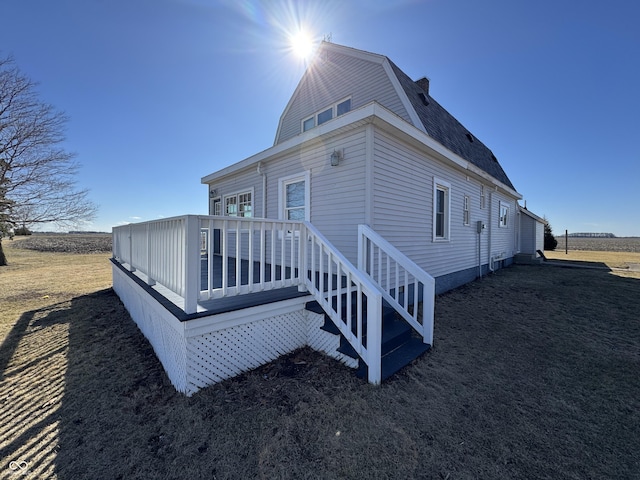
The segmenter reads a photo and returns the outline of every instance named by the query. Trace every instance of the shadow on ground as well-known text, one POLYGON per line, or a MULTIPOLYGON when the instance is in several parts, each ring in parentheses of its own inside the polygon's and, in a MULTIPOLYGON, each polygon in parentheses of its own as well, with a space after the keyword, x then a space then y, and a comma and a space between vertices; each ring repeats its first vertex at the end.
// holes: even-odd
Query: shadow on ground
POLYGON ((640 437, 640 280, 616 277, 603 270, 514 266, 437 298, 434 349, 379 388, 360 382, 348 369, 310 350, 303 350, 247 374, 206 389, 188 399, 174 391, 153 352, 111 289, 22 315, 0 348, 1 401, 0 458, 7 459, 0 476, 23 467, 34 478, 447 478, 639 478, 640 437))

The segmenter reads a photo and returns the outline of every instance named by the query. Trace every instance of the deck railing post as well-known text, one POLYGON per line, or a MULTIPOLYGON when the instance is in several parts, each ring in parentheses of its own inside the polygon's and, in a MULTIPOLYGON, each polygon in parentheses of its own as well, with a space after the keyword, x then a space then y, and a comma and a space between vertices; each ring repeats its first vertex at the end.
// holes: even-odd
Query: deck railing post
POLYGON ((307 260, 307 248, 308 236, 305 224, 300 224, 299 239, 299 246, 298 269, 298 292, 307 292, 307 287, 306 282, 308 269, 307 260))
POLYGON ((130 267, 129 270, 131 272, 135 272, 136 270, 134 266, 133 265, 133 232, 132 234, 133 225, 129 223, 129 236, 128 234, 129 242, 129 251, 128 262, 130 267))
POLYGON ((368 382, 374 384, 381 384, 381 367, 382 327, 382 298, 380 294, 372 292, 367 292, 367 353, 368 359, 367 363, 368 367, 368 382))
MULTIPOLYGON (((435 301, 434 294, 434 281, 428 286, 425 282, 423 285, 422 319, 423 333, 423 343, 433 346, 434 322, 434 305, 435 301)), ((416 301, 416 307, 418 304, 416 301)))
POLYGON ((194 215, 189 215, 185 217, 185 250, 183 262, 184 262, 184 311, 188 314, 196 313, 200 287, 200 224, 199 217, 194 215))
POLYGON ((151 275, 152 267, 152 254, 153 256, 152 247, 151 224, 147 222, 146 229, 146 257, 147 263, 146 265, 147 283, 150 287, 156 284, 155 278, 154 280, 151 275))

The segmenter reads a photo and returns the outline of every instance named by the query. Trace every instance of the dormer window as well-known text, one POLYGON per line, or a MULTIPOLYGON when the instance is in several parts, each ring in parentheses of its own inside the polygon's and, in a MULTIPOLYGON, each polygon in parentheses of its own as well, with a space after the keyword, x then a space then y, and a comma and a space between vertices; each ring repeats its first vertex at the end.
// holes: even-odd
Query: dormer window
POLYGON ((327 122, 332 119, 347 113, 351 110, 351 97, 338 102, 307 118, 302 121, 302 131, 305 132, 315 127, 327 122))

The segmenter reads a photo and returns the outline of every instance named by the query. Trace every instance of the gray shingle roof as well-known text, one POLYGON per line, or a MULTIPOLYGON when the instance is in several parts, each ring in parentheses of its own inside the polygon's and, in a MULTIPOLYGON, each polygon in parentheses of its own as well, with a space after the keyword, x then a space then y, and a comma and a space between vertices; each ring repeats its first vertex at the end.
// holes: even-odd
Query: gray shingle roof
POLYGON ((511 182, 491 150, 472 134, 457 120, 429 95, 429 91, 426 91, 411 79, 390 60, 389 60, 394 72, 423 125, 429 135, 448 149, 470 162, 504 184, 515 190, 511 182))

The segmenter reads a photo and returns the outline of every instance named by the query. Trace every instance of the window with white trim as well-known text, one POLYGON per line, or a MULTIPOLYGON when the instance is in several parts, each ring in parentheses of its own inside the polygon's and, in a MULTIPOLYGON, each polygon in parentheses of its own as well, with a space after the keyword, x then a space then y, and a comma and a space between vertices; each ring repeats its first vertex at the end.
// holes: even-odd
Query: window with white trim
POLYGON ((220 197, 216 197, 211 200, 211 206, 210 210, 212 215, 218 216, 222 215, 222 204, 221 199, 220 197))
POLYGON ((434 208, 433 215, 433 237, 434 241, 442 241, 449 240, 450 232, 450 194, 451 188, 450 183, 434 178, 434 183, 433 204, 434 208))
POLYGON ((508 221, 509 215, 509 205, 505 203, 501 202, 500 201, 499 209, 500 207, 499 223, 499 227, 503 228, 507 228, 508 227, 509 219, 508 221))
POLYGON ((310 174, 307 172, 301 175, 295 175, 283 178, 279 180, 279 196, 280 218, 287 220, 305 221, 310 219, 309 210, 309 186, 310 174))
POLYGON ((252 192, 250 191, 224 196, 224 215, 228 216, 253 217, 252 199, 252 192))
POLYGON ((486 207, 486 200, 485 187, 484 185, 480 185, 480 208, 483 209, 486 207))
POLYGON ((463 224, 465 225, 469 225, 470 223, 470 199, 468 195, 464 195, 463 204, 463 224))
POLYGON ((336 105, 336 116, 340 116, 344 114, 349 112, 351 109, 351 98, 349 98, 341 102, 336 105))
POLYGON ((349 112, 351 109, 351 96, 321 110, 313 115, 302 120, 302 131, 305 132, 330 120, 349 112))
POLYGON ((333 108, 331 107, 317 114, 317 124, 320 125, 332 119, 333 117, 333 108))
POLYGON ((315 116, 313 116, 303 120, 302 127, 303 132, 304 132, 311 129, 315 127, 315 116))

